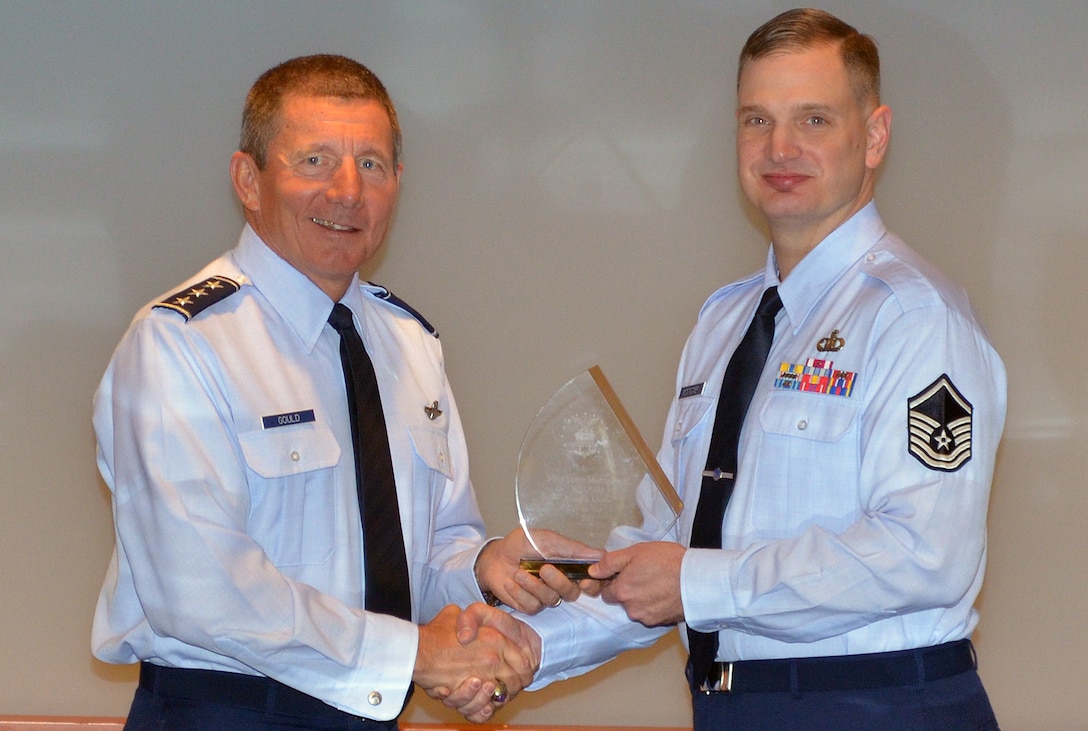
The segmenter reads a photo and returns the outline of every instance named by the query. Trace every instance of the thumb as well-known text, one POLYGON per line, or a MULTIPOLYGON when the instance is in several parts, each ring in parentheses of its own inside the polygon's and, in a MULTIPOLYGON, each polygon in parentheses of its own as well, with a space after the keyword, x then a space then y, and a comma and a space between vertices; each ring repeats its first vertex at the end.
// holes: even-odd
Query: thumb
POLYGON ((468 645, 477 638, 479 628, 482 623, 477 611, 474 610, 475 604, 470 606, 460 613, 457 619, 455 627, 456 635, 458 642, 462 645, 468 645))
POLYGON ((595 579, 602 580, 612 578, 621 571, 629 563, 629 559, 624 552, 621 550, 608 552, 598 560, 599 561, 589 567, 588 572, 591 577, 595 579))

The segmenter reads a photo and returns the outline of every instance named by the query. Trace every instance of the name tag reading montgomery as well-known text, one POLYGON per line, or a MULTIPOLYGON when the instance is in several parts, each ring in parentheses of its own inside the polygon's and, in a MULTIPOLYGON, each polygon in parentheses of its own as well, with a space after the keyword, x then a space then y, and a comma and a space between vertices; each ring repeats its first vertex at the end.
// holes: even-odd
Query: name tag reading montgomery
POLYGON ((295 424, 315 422, 315 413, 313 409, 301 411, 290 412, 262 417, 263 429, 269 429, 293 425, 295 424))

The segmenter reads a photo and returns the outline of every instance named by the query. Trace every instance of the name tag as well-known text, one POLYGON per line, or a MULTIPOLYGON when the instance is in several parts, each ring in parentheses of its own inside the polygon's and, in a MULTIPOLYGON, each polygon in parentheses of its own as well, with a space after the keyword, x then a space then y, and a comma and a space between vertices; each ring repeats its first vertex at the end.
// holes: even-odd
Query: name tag
POLYGON ((304 423, 315 422, 315 414, 313 410, 300 411, 266 416, 262 417, 263 428, 268 429, 281 427, 304 423))
POLYGON ((704 388, 704 383, 699 383, 681 388, 679 395, 680 399, 701 395, 704 388))

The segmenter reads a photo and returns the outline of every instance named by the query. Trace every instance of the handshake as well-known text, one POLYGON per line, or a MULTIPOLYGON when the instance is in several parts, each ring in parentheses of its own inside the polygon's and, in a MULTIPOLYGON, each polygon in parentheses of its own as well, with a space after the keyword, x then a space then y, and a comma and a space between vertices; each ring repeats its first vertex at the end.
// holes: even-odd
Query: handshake
MULTIPOLYGON (((530 627, 506 611, 476 602, 463 610, 454 605, 447 606, 430 622, 419 627, 419 641, 413 679, 427 694, 462 714, 469 721, 484 722, 532 681, 541 661, 541 639, 530 627)), ((582 593, 597 594, 600 582, 588 579, 576 584, 551 565, 542 567, 539 579, 519 568, 521 557, 535 553, 519 528, 503 539, 489 543, 480 553, 476 566, 478 582, 509 607, 532 615, 549 606, 556 606, 564 600, 573 601, 582 593)), ((552 533, 546 549, 550 554, 585 558, 600 558, 602 552, 552 533)))

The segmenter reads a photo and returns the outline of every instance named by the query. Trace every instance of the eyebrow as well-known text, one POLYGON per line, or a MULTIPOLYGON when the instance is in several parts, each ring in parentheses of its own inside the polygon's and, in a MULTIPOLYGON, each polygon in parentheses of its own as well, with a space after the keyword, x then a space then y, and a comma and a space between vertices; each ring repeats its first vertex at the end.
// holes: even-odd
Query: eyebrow
MULTIPOLYGON (((814 113, 831 114, 835 114, 837 110, 833 106, 822 103, 804 103, 790 108, 790 114, 810 114, 814 113)), ((743 114, 757 114, 761 115, 769 113, 769 109, 763 105, 755 104, 737 107, 737 112, 743 114)))
MULTIPOLYGON (((339 149, 336 145, 323 141, 307 145, 300 145, 290 154, 294 157, 306 157, 317 154, 339 154, 339 149)), ((365 145, 351 157, 360 158, 377 159, 387 161, 391 158, 382 149, 380 145, 365 145)))

